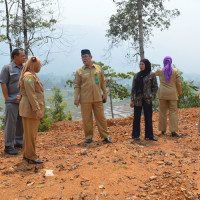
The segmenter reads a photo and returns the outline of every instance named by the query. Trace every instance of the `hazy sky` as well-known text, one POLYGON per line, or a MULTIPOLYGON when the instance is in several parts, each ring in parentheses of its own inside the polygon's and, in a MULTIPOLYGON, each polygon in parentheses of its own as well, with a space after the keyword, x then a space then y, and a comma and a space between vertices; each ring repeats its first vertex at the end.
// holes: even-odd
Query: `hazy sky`
MULTIPOLYGON (((70 73, 74 71, 82 65, 80 57, 80 50, 83 48, 89 48, 92 52, 94 60, 98 61, 102 61, 107 65, 109 65, 118 71, 122 70, 125 71, 138 71, 138 64, 127 64, 124 54, 125 47, 121 47, 112 51, 112 56, 108 61, 103 56, 105 53, 105 49, 107 46, 107 38, 105 38, 106 30, 108 27, 108 22, 111 15, 115 13, 116 10, 115 5, 112 0, 60 0, 60 12, 61 14, 59 23, 64 27, 70 43, 70 48, 66 52, 55 55, 51 55, 51 63, 42 69, 41 73, 45 73, 52 72, 56 67, 56 73, 64 74, 67 70, 70 73)), ((168 7, 172 8, 177 8, 181 12, 180 16, 173 20, 169 29, 162 32, 157 29, 154 31, 154 35, 151 39, 151 43, 148 48, 145 48, 145 57, 149 59, 152 63, 161 64, 164 57, 168 55, 172 57, 174 63, 181 71, 189 73, 196 73, 200 74, 200 62, 196 61, 199 57, 200 38, 200 14, 199 10, 200 6, 200 0, 172 0, 170 1, 166 1, 168 7)), ((4 57, 0 62, 1 67, 6 62, 4 57)))
MULTIPOLYGON (((200 62, 195 62, 200 55, 199 46, 200 48, 200 14, 199 10, 200 6, 200 0, 170 0, 172 1, 166 1, 168 8, 177 8, 181 13, 181 15, 172 21, 170 28, 161 32, 160 30, 156 29, 152 38, 151 36, 151 43, 148 48, 145 48, 145 56, 153 63, 162 64, 163 56, 170 55, 173 59, 173 63, 182 71, 190 73, 200 73, 200 62)), ((83 35, 76 40, 82 44, 83 40, 87 41, 85 48, 92 48, 93 58, 97 60, 103 60, 105 64, 110 65, 118 70, 123 67, 127 72, 134 68, 137 69, 136 64, 128 65, 123 54, 123 47, 120 48, 113 51, 111 59, 106 61, 102 57, 104 54, 104 48, 107 47, 107 38, 105 38, 105 30, 108 29, 108 21, 111 15, 115 13, 116 8, 112 0, 65 0, 61 0, 62 4, 61 9, 62 23, 74 25, 81 25, 83 29, 85 29, 86 34, 84 35, 83 30, 77 31, 74 35, 80 36, 79 33, 83 35), (89 31, 93 29, 98 29, 100 34, 99 38, 102 42, 100 46, 98 41, 93 41, 91 34, 87 34, 87 26, 89 31), (91 38, 91 43, 88 42, 91 38)), ((77 53, 72 52, 73 56, 80 58, 80 50, 75 48, 74 49, 77 53)), ((82 64, 80 59, 79 61, 80 65, 82 64)))

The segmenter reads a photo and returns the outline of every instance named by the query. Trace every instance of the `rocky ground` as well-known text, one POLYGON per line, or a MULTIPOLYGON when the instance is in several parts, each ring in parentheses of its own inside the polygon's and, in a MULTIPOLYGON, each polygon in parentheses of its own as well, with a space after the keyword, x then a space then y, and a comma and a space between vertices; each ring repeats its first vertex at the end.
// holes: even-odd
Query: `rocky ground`
POLYGON ((131 137, 132 123, 132 117, 121 119, 108 120, 109 129, 113 144, 107 144, 103 143, 98 134, 97 128, 95 126, 95 133, 94 142, 90 144, 84 144, 84 135, 81 121, 67 121, 55 123, 51 131, 38 134, 37 143, 37 151, 41 159, 46 162, 42 165, 34 165, 28 164, 22 158, 22 152, 20 151, 18 156, 9 156, 4 153, 3 136, 3 131, 0 135, 0 200, 21 200, 25 199, 44 200, 49 200, 53 199, 60 200, 131 200, 133 199, 138 200, 142 199, 149 200, 190 200, 200 199, 200 138, 197 133, 197 128, 199 108, 179 109, 179 138, 172 138, 169 131, 164 136, 157 131, 158 121, 158 113, 153 114, 154 130, 155 135, 160 140, 157 142, 144 140, 144 121, 142 121, 141 141, 137 142, 133 141, 131 137))

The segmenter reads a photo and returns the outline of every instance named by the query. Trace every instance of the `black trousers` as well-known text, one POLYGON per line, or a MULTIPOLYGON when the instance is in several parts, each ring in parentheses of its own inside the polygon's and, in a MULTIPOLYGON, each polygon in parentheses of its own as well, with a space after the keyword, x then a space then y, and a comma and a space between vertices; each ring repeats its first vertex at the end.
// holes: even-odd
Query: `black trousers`
POLYGON ((142 100, 142 106, 134 106, 134 117, 133 124, 132 137, 139 137, 140 135, 140 127, 141 113, 143 107, 145 122, 145 138, 151 138, 153 137, 153 133, 152 118, 152 103, 148 104, 144 101, 146 100, 142 100))

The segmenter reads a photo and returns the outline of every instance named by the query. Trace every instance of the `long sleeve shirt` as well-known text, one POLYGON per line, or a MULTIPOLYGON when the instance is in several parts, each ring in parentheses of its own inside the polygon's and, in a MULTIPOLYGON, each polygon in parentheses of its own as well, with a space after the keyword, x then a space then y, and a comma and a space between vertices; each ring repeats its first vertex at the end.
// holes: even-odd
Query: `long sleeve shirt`
POLYGON ((22 95, 22 98, 20 102, 19 108, 19 112, 20 116, 30 118, 36 118, 36 112, 37 110, 41 110, 44 116, 45 102, 43 89, 40 86, 33 74, 29 73, 31 72, 27 72, 24 74, 23 83, 21 87, 20 86, 20 91, 22 95))
POLYGON ((160 82, 160 86, 158 92, 158 99, 173 100, 178 100, 178 96, 181 95, 182 95, 182 90, 180 78, 180 74, 178 70, 174 68, 173 68, 171 77, 170 82, 166 82, 165 80, 165 76, 164 71, 160 68, 155 72, 156 76, 159 76, 160 82))
POLYGON ((103 70, 102 69, 100 66, 93 64, 92 68, 90 68, 86 66, 85 65, 79 68, 76 72, 74 83, 74 99, 75 101, 80 100, 80 103, 89 103, 102 101, 102 92, 105 97, 107 95, 106 82, 106 81, 103 70))

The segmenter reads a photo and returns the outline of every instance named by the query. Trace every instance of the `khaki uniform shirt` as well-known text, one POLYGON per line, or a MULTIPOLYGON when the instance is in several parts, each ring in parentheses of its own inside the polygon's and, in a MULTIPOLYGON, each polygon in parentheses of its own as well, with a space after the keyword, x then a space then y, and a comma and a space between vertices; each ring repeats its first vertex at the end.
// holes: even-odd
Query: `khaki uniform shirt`
POLYGON ((79 100, 81 104, 82 103, 87 103, 98 102, 102 101, 102 92, 105 97, 107 95, 106 82, 106 81, 103 70, 102 69, 100 66, 93 64, 93 66, 94 67, 90 68, 86 66, 85 65, 78 69, 76 72, 74 83, 74 99, 75 101, 79 100))
POLYGON ((160 86, 158 92, 158 99, 173 100, 178 100, 178 95, 182 95, 182 91, 180 78, 180 74, 178 70, 174 68, 173 68, 171 77, 170 82, 166 82, 165 77, 164 71, 160 68, 155 72, 156 76, 159 76, 160 82, 160 86))
POLYGON ((19 108, 19 112, 20 116, 30 118, 36 118, 36 110, 41 110, 44 116, 45 102, 43 89, 40 86, 38 82, 36 81, 35 77, 32 73, 28 72, 27 71, 24 75, 23 82, 22 87, 21 85, 20 91, 22 95, 22 98, 20 102, 19 108))

